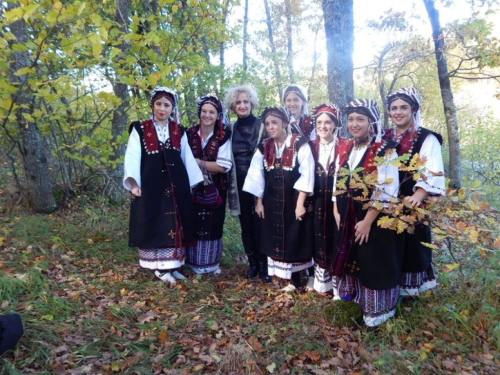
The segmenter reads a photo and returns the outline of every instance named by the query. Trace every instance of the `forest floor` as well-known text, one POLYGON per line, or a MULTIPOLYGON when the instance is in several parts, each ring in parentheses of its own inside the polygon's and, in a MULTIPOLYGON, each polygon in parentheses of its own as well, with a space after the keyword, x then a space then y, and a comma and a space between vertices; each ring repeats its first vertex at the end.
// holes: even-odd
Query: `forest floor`
POLYGON ((334 327, 325 317, 324 308, 332 304, 331 296, 301 290, 291 293, 281 292, 279 283, 262 284, 259 279, 245 280, 246 264, 240 240, 237 220, 228 216, 224 236, 225 249, 222 260, 222 274, 197 276, 185 268, 187 279, 170 288, 155 278, 152 273, 138 268, 136 251, 127 247, 127 207, 110 207, 106 202, 79 196, 51 215, 32 214, 15 207, 3 208, 0 229, 0 314, 17 313, 22 316, 25 332, 16 349, 0 356, 0 374, 335 374, 487 374, 500 373, 500 265, 498 253, 484 259, 472 254, 454 254, 466 267, 454 267, 447 251, 438 249, 435 258, 439 287, 422 297, 399 304, 396 318, 375 329, 368 329, 364 326, 334 327))

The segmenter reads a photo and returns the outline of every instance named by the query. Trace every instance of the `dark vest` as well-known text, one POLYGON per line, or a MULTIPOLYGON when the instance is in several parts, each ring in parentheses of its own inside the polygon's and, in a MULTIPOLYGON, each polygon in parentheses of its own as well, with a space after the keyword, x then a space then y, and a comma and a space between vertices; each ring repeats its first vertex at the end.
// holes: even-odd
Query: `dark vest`
MULTIPOLYGON (((385 214, 380 213, 378 218, 372 224, 369 236, 369 242, 362 245, 356 244, 352 245, 346 259, 343 269, 344 274, 358 278, 363 286, 375 290, 390 289, 400 284, 403 258, 402 245, 402 236, 398 236, 396 231, 377 226, 377 220, 385 214)), ((346 231, 352 239, 354 235, 354 226, 356 222, 364 219, 367 211, 363 206, 370 200, 372 193, 371 189, 364 193, 362 188, 349 189, 349 182, 352 177, 348 177, 346 183, 347 191, 336 196, 337 207, 341 217, 341 231, 346 231), (355 217, 348 221, 351 216, 355 217), (367 193, 366 197, 362 196, 367 193)), ((396 146, 394 141, 385 141, 378 143, 372 142, 371 147, 367 148, 363 157, 356 168, 363 167, 363 170, 356 173, 361 176, 377 171, 375 157, 383 157, 387 150, 396 146)), ((348 168, 348 159, 354 144, 353 140, 348 140, 340 146, 339 157, 340 168, 348 168)), ((345 237, 339 233, 335 238, 335 263, 337 259, 338 251, 345 237)))
POLYGON ((251 114, 249 118, 239 119, 233 124, 232 149, 234 159, 236 171, 238 175, 246 176, 252 158, 259 141, 259 133, 261 126, 261 121, 251 114))
MULTIPOLYGON (((411 157, 405 162, 407 166, 415 154, 420 152, 423 144, 428 135, 433 134, 442 145, 443 139, 441 135, 423 127, 420 127, 415 133, 407 132, 403 137, 399 143, 397 143, 396 150, 398 157, 408 153, 411 157)), ((412 172, 406 171, 399 171, 400 185, 400 195, 409 196, 413 194, 413 189, 417 181, 416 182, 413 178, 412 172)), ((394 128, 386 130, 383 138, 387 140, 394 140, 394 128)))
MULTIPOLYGON (((223 226, 225 218, 226 203, 228 186, 228 173, 217 173, 211 175, 213 181, 223 202, 219 208, 213 209, 208 209, 195 204, 194 207, 195 212, 194 219, 195 232, 194 237, 199 240, 217 240, 222 238, 223 232, 223 226)), ((198 133, 200 125, 196 125, 187 129, 188 142, 195 158, 207 161, 216 161, 219 149, 223 145, 230 140, 231 131, 228 128, 224 127, 221 135, 217 127, 214 128, 214 132, 203 149, 201 139, 198 133)))
POLYGON ((307 213, 301 222, 295 219, 295 210, 299 192, 292 187, 300 176, 297 154, 300 147, 309 147, 306 138, 297 135, 293 135, 289 146, 284 148, 282 155, 279 159, 275 152, 275 144, 273 139, 267 139, 258 147, 264 158, 265 187, 263 199, 265 218, 261 223, 261 252, 275 259, 286 262, 311 261, 313 246, 313 233, 312 212, 307 213))
POLYGON ((132 122, 129 131, 135 129, 139 134, 141 145, 141 185, 142 195, 131 202, 129 229, 129 246, 137 247, 145 249, 154 248, 172 247, 179 248, 192 237, 192 199, 188 175, 180 154, 181 138, 185 130, 178 124, 172 122, 168 123, 170 136, 166 143, 159 142, 152 121, 148 120, 141 122, 132 122))
POLYGON ((324 269, 328 269, 333 260, 334 244, 334 234, 336 227, 334 220, 332 195, 335 169, 335 161, 338 154, 339 143, 335 144, 335 149, 333 153, 334 157, 329 161, 329 165, 325 166, 321 165, 318 160, 319 138, 314 141, 309 141, 315 162, 315 176, 314 195, 307 200, 312 202, 314 219, 314 262, 324 269))

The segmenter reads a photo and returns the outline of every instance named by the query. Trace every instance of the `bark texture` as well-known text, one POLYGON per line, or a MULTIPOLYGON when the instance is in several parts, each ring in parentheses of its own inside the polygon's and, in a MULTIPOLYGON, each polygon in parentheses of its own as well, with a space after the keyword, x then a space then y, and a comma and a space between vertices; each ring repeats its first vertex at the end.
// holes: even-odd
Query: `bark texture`
POLYGON ((279 93, 279 97, 282 98, 283 91, 281 81, 282 83, 281 77, 281 73, 279 67, 279 63, 277 58, 275 42, 274 41, 272 22, 270 9, 268 0, 264 0, 265 9, 266 13, 266 21, 268 29, 269 42, 270 44, 275 73, 275 76, 279 93))
POLYGON ((440 87, 446 122, 449 146, 449 157, 448 176, 450 180, 450 186, 454 188, 461 188, 461 155, 459 133, 456 111, 447 63, 445 53, 445 38, 440 24, 439 13, 436 8, 433 0, 423 0, 425 5, 432 28, 433 33, 434 47, 440 87))
MULTIPOLYGON (((243 69, 244 75, 245 77, 248 71, 248 58, 247 54, 248 32, 248 11, 249 1, 245 0, 244 22, 243 29, 243 69)), ((243 81, 244 77, 242 77, 242 81, 239 83, 243 84, 243 81)))
MULTIPOLYGON (((15 110, 16 122, 19 127, 21 139, 20 146, 20 151, 23 162, 24 170, 28 185, 29 195, 33 205, 34 210, 39 213, 50 213, 56 210, 57 206, 54 197, 50 176, 49 159, 45 153, 41 136, 37 124, 33 121, 28 121, 22 114, 33 114, 35 103, 35 98, 29 87, 27 74, 16 76, 15 74, 19 69, 37 66, 35 62, 31 61, 27 52, 21 51, 16 51, 11 54, 10 73, 10 79, 18 88, 12 99, 15 104, 15 110)), ((22 18, 12 23, 9 27, 10 31, 16 39, 11 44, 17 43, 24 46, 28 42, 25 20, 22 18)), ((20 4, 12 3, 8 3, 7 7, 11 9, 16 7, 20 4)))
MULTIPOLYGON (((130 99, 128 85, 120 82, 120 76, 116 75, 112 85, 114 94, 120 99, 120 104, 113 110, 112 125, 112 141, 117 145, 114 158, 115 161, 120 160, 125 151, 125 145, 117 142, 118 138, 128 126, 128 120, 127 111, 130 106, 130 99)), ((117 0, 116 3, 114 19, 122 33, 126 34, 128 31, 130 4, 130 0, 117 0)), ((120 200, 123 196, 123 189, 121 189, 121 177, 122 179, 121 169, 116 167, 113 162, 109 170, 110 182, 112 182, 110 189, 106 192, 109 198, 116 201, 120 200)), ((122 41, 118 47, 121 51, 119 61, 128 55, 130 48, 129 42, 122 41)))
POLYGON ((322 4, 326 37, 328 89, 329 99, 338 105, 342 108, 353 99, 354 92, 353 71, 353 63, 352 59, 354 39, 353 0, 323 0, 322 4))

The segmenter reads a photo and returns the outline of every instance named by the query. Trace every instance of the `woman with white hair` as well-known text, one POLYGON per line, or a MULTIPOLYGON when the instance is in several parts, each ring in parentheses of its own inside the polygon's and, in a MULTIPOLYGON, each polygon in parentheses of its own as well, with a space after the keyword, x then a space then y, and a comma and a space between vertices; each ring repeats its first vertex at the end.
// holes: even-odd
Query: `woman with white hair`
POLYGON ((267 283, 271 281, 267 271, 267 258, 261 254, 259 247, 259 221, 255 214, 254 196, 242 190, 252 158, 257 147, 262 141, 265 135, 264 127, 259 118, 255 117, 252 112, 258 104, 258 99, 256 91, 252 86, 242 85, 229 88, 226 93, 225 101, 226 107, 237 116, 237 120, 232 124, 231 144, 233 157, 233 167, 230 174, 230 184, 228 194, 228 206, 232 215, 238 215, 241 227, 241 235, 243 246, 249 262, 249 268, 246 274, 246 278, 254 278, 260 275, 261 280, 267 283))

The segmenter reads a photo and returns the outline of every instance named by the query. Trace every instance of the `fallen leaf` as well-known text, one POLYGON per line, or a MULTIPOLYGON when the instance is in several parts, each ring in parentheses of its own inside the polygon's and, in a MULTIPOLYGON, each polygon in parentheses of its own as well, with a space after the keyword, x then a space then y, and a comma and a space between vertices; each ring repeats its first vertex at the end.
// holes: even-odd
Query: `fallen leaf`
POLYGON ((152 311, 148 311, 147 313, 140 316, 139 316, 138 320, 140 324, 141 323, 149 322, 154 319, 157 318, 156 314, 152 311))
POLYGON ((276 366, 276 365, 274 362, 272 363, 266 367, 266 370, 270 373, 274 373, 276 366))
POLYGON ((449 371, 453 371, 455 370, 455 366, 453 362, 449 360, 444 360, 441 362, 444 368, 449 371))
POLYGON ((167 341, 167 331, 163 329, 163 330, 160 331, 158 335, 158 341, 161 343, 163 343, 167 341))

